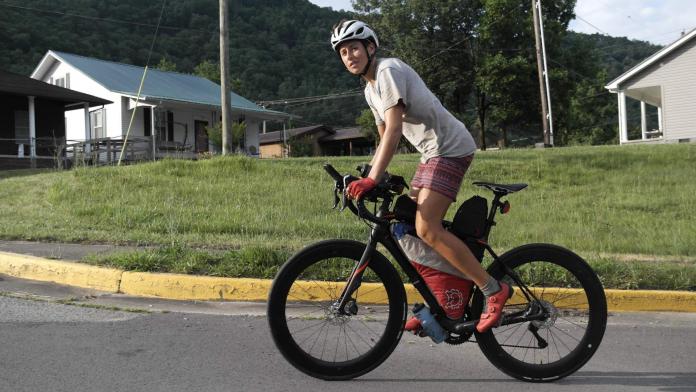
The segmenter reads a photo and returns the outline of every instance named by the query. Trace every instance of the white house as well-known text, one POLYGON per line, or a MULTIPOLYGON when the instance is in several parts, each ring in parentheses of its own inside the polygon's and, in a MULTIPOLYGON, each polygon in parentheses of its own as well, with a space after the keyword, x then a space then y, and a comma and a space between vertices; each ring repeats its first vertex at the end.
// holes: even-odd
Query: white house
MULTIPOLYGON (((126 135, 136 103, 136 99, 145 67, 113 62, 49 50, 32 73, 32 78, 108 100, 114 103, 96 107, 86 107, 66 112, 66 139, 82 141, 104 138, 121 138, 126 135)), ((129 137, 141 137, 154 139, 158 149, 181 149, 196 152, 209 151, 210 145, 205 127, 219 122, 221 117, 221 101, 220 86, 202 77, 174 72, 167 72, 148 68, 133 119, 129 137)), ((259 151, 259 129, 264 121, 281 120, 290 116, 284 113, 267 110, 240 96, 231 92, 232 121, 246 121, 245 149, 248 154, 257 155, 259 151)))
POLYGON ((620 143, 685 142, 696 141, 696 28, 673 43, 663 48, 605 86, 609 91, 618 95, 620 143), (627 97, 641 102, 641 132, 639 138, 629 138, 628 125, 629 117, 627 113, 627 97), (648 129, 647 113, 651 110, 655 112, 656 107, 657 129, 648 129))

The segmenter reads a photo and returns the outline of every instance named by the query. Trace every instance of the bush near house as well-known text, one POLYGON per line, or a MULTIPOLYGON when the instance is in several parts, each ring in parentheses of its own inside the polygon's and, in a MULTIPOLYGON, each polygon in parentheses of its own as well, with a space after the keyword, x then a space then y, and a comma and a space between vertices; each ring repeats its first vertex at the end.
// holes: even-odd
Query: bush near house
MULTIPOLYGON (((238 149, 244 149, 244 140, 246 128, 246 123, 244 122, 232 124, 232 139, 230 143, 233 150, 238 149)), ((222 123, 220 122, 212 126, 206 126, 206 132, 211 143, 220 150, 222 150, 222 123)))

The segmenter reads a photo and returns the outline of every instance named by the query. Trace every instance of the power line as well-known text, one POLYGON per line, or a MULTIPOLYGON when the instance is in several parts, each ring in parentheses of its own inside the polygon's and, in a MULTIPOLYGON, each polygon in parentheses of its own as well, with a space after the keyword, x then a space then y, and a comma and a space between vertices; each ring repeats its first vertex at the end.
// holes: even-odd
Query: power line
POLYGON ((285 104, 306 103, 314 102, 331 99, 336 99, 360 95, 361 93, 358 91, 362 89, 352 89, 344 92, 334 93, 323 95, 303 97, 290 98, 286 98, 274 100, 262 101, 257 101, 257 104, 261 106, 281 105, 285 104))
POLYGON ((610 36, 610 34, 609 34, 595 26, 595 25, 585 19, 579 15, 576 14, 576 18, 584 22, 595 29, 596 30, 605 35, 610 36))
POLYGON ((98 17, 80 14, 35 8, 6 3, 0 3, 0 6, 4 7, 24 10, 56 15, 100 21, 105 22, 132 25, 143 27, 149 27, 163 29, 176 30, 195 31, 207 33, 216 33, 217 31, 204 30, 200 29, 176 27, 176 26, 159 25, 148 23, 129 21, 118 19, 98 17))

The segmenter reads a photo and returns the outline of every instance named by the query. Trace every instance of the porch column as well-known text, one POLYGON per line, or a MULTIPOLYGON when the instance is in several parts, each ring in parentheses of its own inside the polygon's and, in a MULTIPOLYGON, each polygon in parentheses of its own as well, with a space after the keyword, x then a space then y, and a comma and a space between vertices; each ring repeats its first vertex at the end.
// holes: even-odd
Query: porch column
POLYGON ((152 130, 151 134, 152 140, 152 147, 153 161, 156 161, 157 151, 156 140, 157 142, 157 133, 155 117, 155 106, 151 106, 151 118, 152 130))
POLYGON ((646 110, 646 103, 642 101, 641 102, 641 129, 642 139, 645 140, 647 139, 647 131, 646 110))
POLYGON ((624 91, 618 91, 618 104, 619 128, 620 144, 628 141, 627 127, 626 104, 626 99, 624 91))
POLYGON ((662 137, 664 137, 663 130, 663 120, 662 109, 661 107, 657 107, 658 119, 658 129, 662 135, 662 137))
POLYGON ((33 161, 36 157, 36 142, 35 107, 35 96, 28 96, 29 121, 29 126, 30 148, 30 157, 33 161))
POLYGON ((246 120, 245 141, 245 151, 247 155, 251 155, 259 158, 259 151, 260 147, 259 140, 259 129, 260 125, 257 120, 248 119, 246 120))
POLYGON ((91 127, 89 107, 89 103, 85 102, 83 105, 85 116, 85 154, 89 154, 91 151, 90 145, 91 135, 91 127))

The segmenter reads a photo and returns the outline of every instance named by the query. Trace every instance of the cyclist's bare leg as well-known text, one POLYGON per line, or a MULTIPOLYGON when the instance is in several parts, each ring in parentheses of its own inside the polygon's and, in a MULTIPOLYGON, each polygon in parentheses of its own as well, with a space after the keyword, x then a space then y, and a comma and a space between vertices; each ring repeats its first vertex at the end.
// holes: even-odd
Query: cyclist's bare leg
POLYGON ((418 204, 416 216, 416 231, 420 238, 427 244, 433 248, 449 262, 472 280, 477 286, 482 287, 489 281, 490 275, 486 272, 467 246, 453 234, 443 228, 441 223, 452 201, 449 197, 426 188, 412 190, 411 196, 416 198, 418 204))

